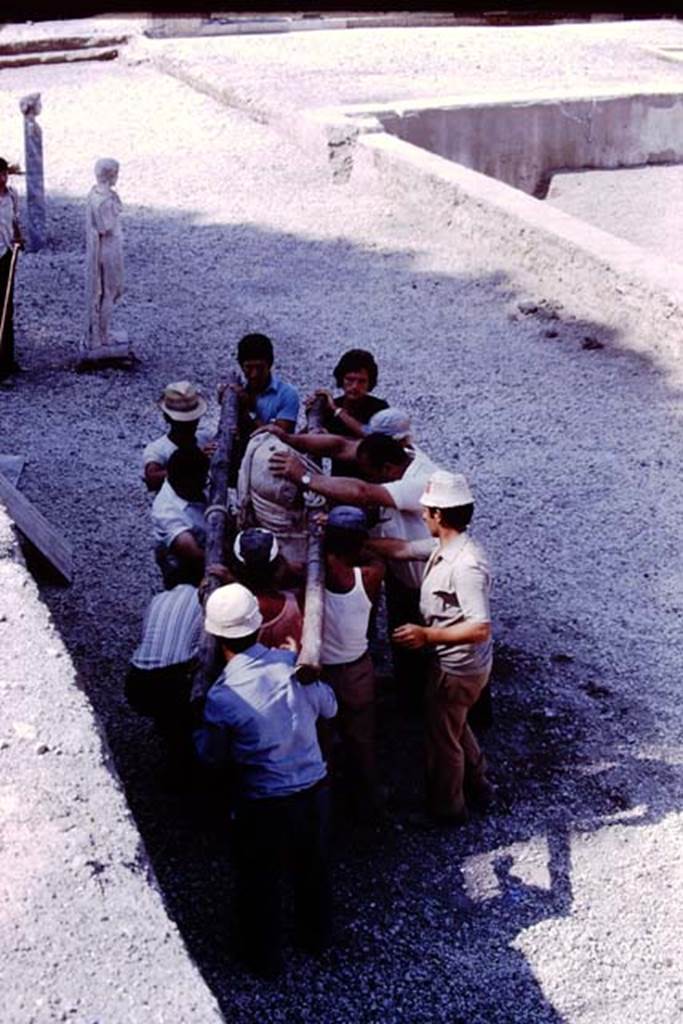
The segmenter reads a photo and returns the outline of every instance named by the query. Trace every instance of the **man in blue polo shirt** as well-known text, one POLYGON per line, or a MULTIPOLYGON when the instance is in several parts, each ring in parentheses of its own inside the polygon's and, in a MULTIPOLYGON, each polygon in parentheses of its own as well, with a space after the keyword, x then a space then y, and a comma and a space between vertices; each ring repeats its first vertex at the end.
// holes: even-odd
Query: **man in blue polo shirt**
POLYGON ((240 393, 240 431, 244 438, 260 426, 273 423, 291 434, 295 429, 299 408, 299 397, 295 387, 281 380, 272 372, 274 354, 271 340, 265 334, 254 333, 243 336, 238 345, 237 358, 247 384, 240 393))

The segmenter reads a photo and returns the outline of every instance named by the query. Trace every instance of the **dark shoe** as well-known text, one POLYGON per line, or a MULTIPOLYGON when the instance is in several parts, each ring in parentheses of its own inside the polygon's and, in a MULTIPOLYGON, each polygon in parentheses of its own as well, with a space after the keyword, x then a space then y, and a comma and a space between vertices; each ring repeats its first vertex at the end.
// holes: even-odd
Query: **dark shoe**
POLYGON ((247 947, 236 944, 233 948, 233 954, 253 974, 265 980, 275 980, 281 975, 284 965, 281 952, 273 950, 256 950, 251 947, 247 947))
POLYGON ((406 823, 410 828, 421 831, 434 831, 446 828, 454 828, 462 826, 468 823, 469 819, 467 813, 456 815, 438 815, 426 812, 413 812, 406 816, 406 823))
POLYGON ((251 957, 245 958, 245 962, 250 972, 262 979, 268 981, 272 981, 276 980, 281 976, 284 966, 281 955, 270 955, 272 956, 251 957))
POLYGON ((481 779, 474 782, 466 783, 465 788, 465 794, 468 805, 474 810, 478 812, 485 812, 494 804, 496 796, 496 789, 487 779, 481 779))

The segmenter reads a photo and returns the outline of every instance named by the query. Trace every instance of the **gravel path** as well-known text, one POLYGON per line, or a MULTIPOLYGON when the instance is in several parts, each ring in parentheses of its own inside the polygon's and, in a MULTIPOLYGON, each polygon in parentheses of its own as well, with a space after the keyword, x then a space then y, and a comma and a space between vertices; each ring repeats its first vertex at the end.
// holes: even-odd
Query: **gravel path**
POLYGON ((601 326, 520 310, 513 268, 482 263, 457 251, 450 238, 426 237, 418 217, 393 208, 371 182, 336 188, 279 135, 147 68, 117 65, 4 71, 0 115, 12 130, 2 144, 9 159, 20 155, 18 96, 41 89, 52 241, 47 251, 22 258, 18 289, 19 356, 27 372, 0 393, 2 451, 28 456, 22 489, 74 542, 77 574, 72 588, 43 590, 106 732, 172 915, 229 1020, 237 1022, 416 1022, 621 1024, 649 1019, 672 1024, 681 1016, 680 861, 680 511, 682 502, 677 435, 678 397, 663 372, 620 350, 601 326), (396 809, 393 824, 373 835, 339 832, 334 853, 340 941, 319 965, 290 954, 288 978, 278 987, 259 984, 241 971, 226 953, 225 909, 232 888, 220 829, 208 830, 202 809, 165 796, 157 784, 157 741, 125 707, 120 686, 145 604, 157 584, 139 463, 143 445, 161 428, 154 401, 167 380, 190 377, 212 395, 221 372, 231 366, 236 341, 246 330, 264 330, 275 339, 279 371, 304 391, 327 380, 340 349, 367 345, 381 363, 379 393, 412 410, 418 439, 438 461, 468 473, 478 500, 477 533, 492 553, 496 569, 496 723, 486 742, 502 799, 497 812, 454 835, 413 834, 404 818, 419 796, 419 726, 398 719, 388 690, 381 704, 382 759, 396 809), (121 160, 120 192, 126 205, 127 296, 117 320, 127 326, 142 363, 134 370, 75 375, 71 369, 82 317, 82 212, 95 158, 110 154, 121 160), (585 336, 599 337, 605 347, 583 348, 585 336))

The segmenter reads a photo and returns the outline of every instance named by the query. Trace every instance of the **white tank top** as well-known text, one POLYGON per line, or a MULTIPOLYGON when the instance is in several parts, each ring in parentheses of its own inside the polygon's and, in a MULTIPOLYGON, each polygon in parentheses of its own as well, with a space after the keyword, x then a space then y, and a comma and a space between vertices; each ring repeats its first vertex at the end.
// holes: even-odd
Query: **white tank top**
POLYGON ((372 604, 365 591, 360 567, 354 567, 354 588, 347 593, 334 593, 325 587, 324 594, 324 617, 321 656, 322 664, 333 665, 353 662, 366 652, 368 646, 367 633, 370 612, 372 604))

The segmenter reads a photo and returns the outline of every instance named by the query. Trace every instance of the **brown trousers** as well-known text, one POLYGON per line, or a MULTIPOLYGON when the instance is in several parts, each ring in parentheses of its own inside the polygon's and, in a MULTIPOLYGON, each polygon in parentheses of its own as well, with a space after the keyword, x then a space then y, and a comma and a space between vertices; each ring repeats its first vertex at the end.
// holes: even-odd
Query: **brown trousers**
MULTIPOLYGON (((338 715, 328 723, 332 730, 337 731, 341 742, 342 764, 351 803, 361 813, 373 807, 376 799, 375 730, 375 678, 372 660, 367 652, 352 663, 322 666, 321 678, 333 688, 338 704, 338 715)), ((328 731, 323 741, 325 748, 324 753, 329 763, 334 758, 331 737, 328 731)), ((336 765, 332 764, 329 769, 331 775, 336 765)))
POLYGON ((490 666, 476 674, 453 674, 442 671, 436 661, 430 668, 425 701, 427 802, 430 813, 442 817, 464 817, 467 812, 464 789, 466 771, 474 783, 485 781, 485 760, 474 735, 467 722, 467 713, 479 697, 490 676, 490 666))

